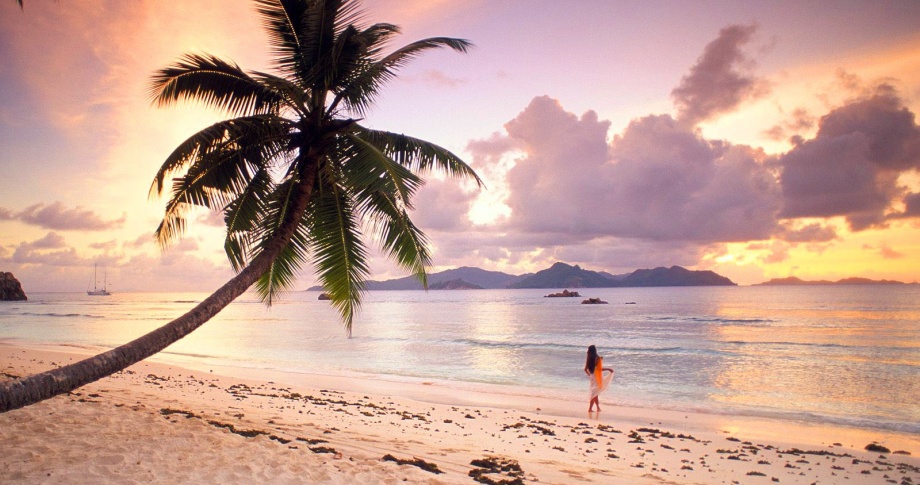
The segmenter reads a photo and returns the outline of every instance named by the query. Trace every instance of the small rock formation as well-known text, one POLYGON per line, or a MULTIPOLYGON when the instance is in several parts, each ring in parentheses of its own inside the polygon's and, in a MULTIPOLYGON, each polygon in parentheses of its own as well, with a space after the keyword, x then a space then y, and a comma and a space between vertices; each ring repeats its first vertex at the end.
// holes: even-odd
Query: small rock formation
POLYGON ((608 304, 608 302, 604 301, 599 298, 591 298, 584 300, 580 303, 585 304, 608 304))
POLYGON ((570 291, 566 289, 561 292, 557 293, 553 293, 545 296, 546 297, 580 297, 580 294, 576 291, 570 292, 570 291))
POLYGON ((27 300, 27 297, 22 289, 20 282, 9 272, 0 272, 0 301, 23 301, 27 300))
POLYGON ((327 293, 323 292, 318 296, 318 300, 331 300, 331 296, 327 293))

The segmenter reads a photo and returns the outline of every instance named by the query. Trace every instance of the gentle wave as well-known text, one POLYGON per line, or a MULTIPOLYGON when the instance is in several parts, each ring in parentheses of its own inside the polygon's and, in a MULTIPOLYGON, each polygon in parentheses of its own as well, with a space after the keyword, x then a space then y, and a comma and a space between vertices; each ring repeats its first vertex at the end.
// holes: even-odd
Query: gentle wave
POLYGON ((172 355, 182 357, 189 357, 193 358, 202 359, 217 358, 217 356, 209 354, 204 354, 187 352, 183 352, 171 351, 165 350, 160 353, 165 354, 172 355))
POLYGON ((725 344, 743 346, 754 346, 758 347, 765 346, 784 346, 797 347, 838 349, 852 351, 858 351, 862 353, 872 352, 877 353, 894 352, 898 352, 916 349, 916 346, 906 343, 902 346, 879 346, 851 345, 832 343, 799 342, 785 341, 751 341, 727 340, 721 342, 725 344))
POLYGON ((100 315, 96 315, 73 313, 43 313, 23 312, 18 315, 27 316, 47 317, 60 318, 81 318, 100 319, 104 319, 105 317, 100 315))
MULTIPOLYGON (((587 345, 577 344, 570 344, 551 342, 499 341, 463 338, 453 339, 434 339, 422 340, 405 337, 370 338, 365 337, 361 339, 381 343, 403 343, 430 344, 434 346, 440 345, 467 346, 486 348, 495 348, 519 350, 523 349, 544 350, 556 350, 568 352, 575 354, 583 353, 587 350, 587 345)), ((655 347, 608 346, 603 347, 603 351, 609 354, 626 353, 689 353, 714 352, 707 349, 697 349, 677 346, 655 347)))
POLYGON ((710 317, 691 316, 683 317, 673 316, 675 317, 650 317, 647 319, 651 321, 674 322, 691 322, 708 323, 730 325, 738 324, 742 325, 763 326, 768 326, 778 322, 772 319, 758 318, 732 318, 710 317))

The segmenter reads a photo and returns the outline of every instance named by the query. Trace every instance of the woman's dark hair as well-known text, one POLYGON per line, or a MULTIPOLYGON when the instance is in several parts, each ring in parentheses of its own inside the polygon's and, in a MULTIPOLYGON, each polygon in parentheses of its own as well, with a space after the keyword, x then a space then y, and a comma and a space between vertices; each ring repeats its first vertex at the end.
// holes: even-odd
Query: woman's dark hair
POLYGON ((598 356, 598 354, 595 345, 589 345, 587 353, 586 368, 590 373, 594 373, 598 356))

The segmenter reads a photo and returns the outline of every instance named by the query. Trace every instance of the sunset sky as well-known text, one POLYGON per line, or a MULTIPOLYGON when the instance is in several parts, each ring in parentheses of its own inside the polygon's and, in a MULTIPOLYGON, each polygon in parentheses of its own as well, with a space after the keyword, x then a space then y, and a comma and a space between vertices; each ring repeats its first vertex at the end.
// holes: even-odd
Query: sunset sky
MULTIPOLYGON (((833 280, 852 276, 913 282, 920 280, 920 126, 920 1, 652 2, 519 0, 365 0, 369 21, 399 24, 404 30, 393 47, 429 36, 462 37, 477 45, 470 53, 432 52, 405 68, 364 122, 371 127, 410 134, 449 148, 469 162, 487 182, 483 190, 432 176, 417 195, 414 219, 431 238, 436 271, 467 265, 517 274, 543 269, 558 261, 613 273, 670 265, 713 270, 743 285, 785 276, 833 280)), ((232 274, 222 248, 221 217, 201 212, 181 242, 163 251, 152 240, 166 201, 148 197, 149 184, 164 158, 183 140, 222 115, 190 104, 166 109, 152 107, 148 91, 150 75, 188 52, 215 54, 250 70, 271 70, 267 37, 249 0, 206 0, 189 2, 100 0, 27 0, 22 11, 14 0, 0 3, 0 271, 13 271, 28 291, 84 291, 95 263, 105 268, 113 291, 204 291, 214 289, 232 274)), ((405 276, 383 257, 371 260, 374 280, 405 276)), ((312 268, 304 269, 298 288, 314 284, 312 268)))

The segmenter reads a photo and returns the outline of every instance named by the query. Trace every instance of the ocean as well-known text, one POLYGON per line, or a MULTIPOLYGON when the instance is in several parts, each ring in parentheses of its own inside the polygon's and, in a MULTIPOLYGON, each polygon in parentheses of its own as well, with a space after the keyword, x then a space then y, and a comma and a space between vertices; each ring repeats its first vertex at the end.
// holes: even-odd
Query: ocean
MULTIPOLYGON (((611 389, 601 397, 603 403, 708 413, 769 417, 906 433, 920 433, 920 285, 859 286, 725 287, 581 289, 582 298, 599 297, 608 305, 580 305, 581 298, 544 298, 554 290, 390 291, 369 292, 354 323, 353 338, 348 339, 336 312, 314 292, 291 292, 269 309, 248 293, 207 324, 157 357, 175 363, 206 364, 420 382, 435 380, 458 391, 487 387, 491 391, 569 399, 579 407, 587 402, 587 382, 583 370, 587 345, 594 344, 616 375, 611 389)), ((0 302, 0 342, 103 348, 118 346, 180 315, 207 295, 194 293, 118 293, 104 298, 83 293, 35 293, 28 302, 0 302)))

